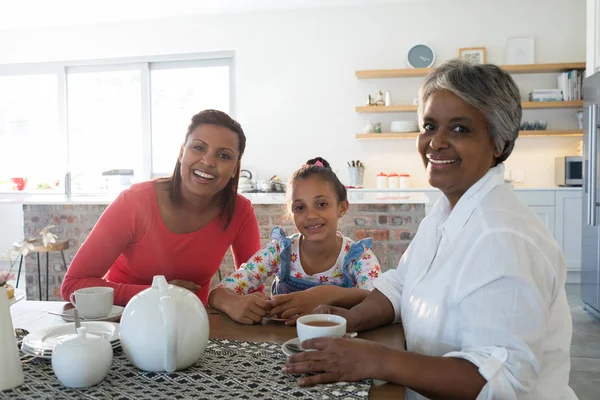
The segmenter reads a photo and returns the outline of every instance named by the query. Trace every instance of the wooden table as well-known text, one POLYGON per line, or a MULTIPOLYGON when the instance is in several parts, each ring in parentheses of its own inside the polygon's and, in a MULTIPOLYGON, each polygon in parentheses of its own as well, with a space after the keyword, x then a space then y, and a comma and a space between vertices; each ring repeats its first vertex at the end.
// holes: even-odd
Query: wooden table
MULTIPOLYGON (((256 342, 269 342, 282 344, 286 341, 297 336, 295 327, 286 326, 280 323, 268 322, 251 326, 240 324, 232 320, 226 315, 213 309, 208 309, 210 325, 210 338, 251 341, 256 342)), ((71 308, 70 303, 60 302, 32 301, 22 301, 11 306, 11 311, 14 327, 26 329, 31 332, 51 326, 66 323, 60 316, 47 313, 50 312, 61 313, 65 309, 71 308)), ((405 345, 404 333, 401 324, 395 324, 360 333, 359 337, 364 339, 371 340, 393 347, 404 349, 405 345)), ((369 399, 404 399, 404 387, 375 380, 369 393, 369 399)))

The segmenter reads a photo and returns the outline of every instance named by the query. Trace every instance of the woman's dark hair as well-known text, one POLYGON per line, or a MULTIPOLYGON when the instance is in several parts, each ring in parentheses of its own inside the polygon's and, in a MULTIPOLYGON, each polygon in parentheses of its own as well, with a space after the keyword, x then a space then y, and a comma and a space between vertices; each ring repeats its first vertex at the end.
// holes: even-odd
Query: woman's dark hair
MULTIPOLYGON (((308 178, 312 176, 317 176, 328 182, 332 185, 337 196, 338 203, 339 202, 347 201, 347 191, 345 186, 341 182, 326 160, 320 157, 316 157, 307 161, 302 167, 295 171, 290 180, 289 185, 296 181, 308 178)), ((291 190, 287 191, 291 193, 291 190)))
MULTIPOLYGON (((239 177, 239 163, 246 147, 246 137, 240 124, 224 112, 216 110, 208 109, 200 112, 192 117, 191 122, 189 126, 183 144, 187 143, 192 132, 198 127, 202 125, 213 125, 226 128, 231 131, 237 134, 239 146, 238 169, 237 173, 229 181, 220 194, 220 205, 221 211, 220 216, 224 223, 224 230, 228 227, 232 220, 235 209, 239 177)), ((182 177, 181 174, 181 163, 178 158, 172 175, 169 179, 169 196, 171 201, 175 204, 181 204, 182 199, 181 192, 182 177)))

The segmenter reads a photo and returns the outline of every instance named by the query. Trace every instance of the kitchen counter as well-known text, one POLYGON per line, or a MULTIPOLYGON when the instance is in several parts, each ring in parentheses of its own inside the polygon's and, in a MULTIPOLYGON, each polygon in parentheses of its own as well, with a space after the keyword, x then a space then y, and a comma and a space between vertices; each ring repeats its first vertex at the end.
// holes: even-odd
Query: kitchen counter
MULTIPOLYGON (((75 195, 68 198, 61 194, 10 194, 0 194, 0 203, 37 205, 70 204, 107 205, 111 203, 117 196, 116 194, 106 195, 75 195)), ((350 204, 425 204, 429 203, 428 198, 424 192, 381 192, 359 191, 353 191, 348 194, 350 204)), ((285 193, 242 193, 242 195, 250 200, 252 204, 287 204, 287 198, 285 193)))
MULTIPOLYGON (((348 198, 350 204, 429 204, 429 199, 425 193, 421 191, 401 192, 383 192, 379 191, 375 192, 365 191, 349 191, 348 198)), ((242 193, 242 195, 249 199, 252 204, 287 204, 287 197, 285 193, 242 193)))
MULTIPOLYGON (((438 192, 436 188, 426 187, 421 188, 399 189, 348 189, 348 195, 350 204, 410 204, 431 203, 428 194, 438 192)), ((116 198, 117 194, 75 195, 68 198, 63 193, 33 193, 0 193, 0 204, 76 204, 105 205, 109 204, 116 198)), ((285 193, 241 193, 254 204, 286 204, 287 200, 285 193)), ((514 190, 518 192, 523 191, 581 191, 582 187, 548 187, 544 188, 526 187, 515 187, 514 190)))

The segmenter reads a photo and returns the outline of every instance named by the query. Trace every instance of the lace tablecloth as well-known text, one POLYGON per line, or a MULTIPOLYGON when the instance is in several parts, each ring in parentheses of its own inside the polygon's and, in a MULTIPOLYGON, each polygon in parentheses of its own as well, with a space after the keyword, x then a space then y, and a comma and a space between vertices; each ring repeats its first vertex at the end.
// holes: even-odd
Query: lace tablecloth
POLYGON ((307 388, 298 386, 296 382, 299 377, 283 374, 281 368, 287 357, 281 352, 281 345, 265 342, 259 343, 229 340, 211 339, 203 356, 196 364, 186 370, 173 373, 152 373, 139 370, 130 363, 121 349, 115 351, 111 369, 105 380, 98 385, 83 389, 70 389, 63 387, 54 375, 49 359, 33 358, 23 355, 23 368, 25 376, 25 383, 19 387, 9 391, 0 392, 0 398, 19 399, 163 399, 183 399, 187 398, 208 399, 367 399, 371 380, 359 382, 330 384, 307 388))

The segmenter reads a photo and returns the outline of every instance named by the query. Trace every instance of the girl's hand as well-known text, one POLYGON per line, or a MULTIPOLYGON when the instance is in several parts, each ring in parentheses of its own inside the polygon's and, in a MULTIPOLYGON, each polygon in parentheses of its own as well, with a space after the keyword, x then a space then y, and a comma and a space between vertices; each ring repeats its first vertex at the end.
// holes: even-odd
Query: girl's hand
POLYGON ((256 323, 260 323, 263 317, 267 316, 268 312, 271 308, 271 307, 268 297, 263 293, 259 292, 255 292, 250 294, 238 296, 240 295, 231 296, 228 300, 231 304, 228 305, 225 310, 228 315, 234 320, 241 323, 250 325, 256 323))
POLYGON ((175 279, 168 282, 170 284, 184 288, 189 290, 195 293, 200 287, 193 282, 175 279))
POLYGON ((297 383, 301 386, 312 386, 318 384, 345 381, 359 381, 363 379, 376 377, 377 372, 381 365, 381 359, 392 349, 377 343, 360 339, 334 338, 323 337, 304 341, 301 345, 306 349, 315 349, 319 351, 308 351, 290 356, 282 368, 283 372, 289 374, 295 374, 318 373, 318 374, 301 378, 297 383))
POLYGON ((293 325, 298 317, 312 313, 320 304, 331 304, 334 300, 340 290, 343 290, 343 288, 331 285, 318 286, 302 291, 292 293, 273 296, 270 301, 272 308, 268 315, 276 315, 284 319, 288 319, 285 325, 293 325))

